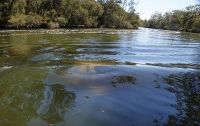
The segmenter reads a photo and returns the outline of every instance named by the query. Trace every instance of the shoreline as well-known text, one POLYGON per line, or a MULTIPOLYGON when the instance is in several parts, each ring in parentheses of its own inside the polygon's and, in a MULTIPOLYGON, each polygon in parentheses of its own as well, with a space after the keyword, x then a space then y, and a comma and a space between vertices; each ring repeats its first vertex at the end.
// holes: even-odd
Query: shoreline
POLYGON ((75 33, 109 33, 114 32, 119 33, 123 33, 128 31, 128 33, 133 31, 138 30, 141 28, 153 29, 158 30, 170 31, 184 33, 191 33, 200 34, 200 32, 187 31, 179 30, 173 30, 159 29, 153 28, 143 27, 141 26, 136 29, 120 28, 74 28, 76 27, 72 28, 23 28, 13 29, 9 29, 5 28, 5 29, 0 28, 0 32, 5 31, 51 31, 49 32, 54 31, 65 32, 70 34, 75 33))

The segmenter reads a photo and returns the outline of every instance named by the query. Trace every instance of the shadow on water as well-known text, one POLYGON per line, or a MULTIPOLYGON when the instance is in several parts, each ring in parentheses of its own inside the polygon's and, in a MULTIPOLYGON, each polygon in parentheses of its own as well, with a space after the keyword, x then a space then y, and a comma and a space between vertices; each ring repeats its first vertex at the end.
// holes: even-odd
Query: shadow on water
POLYGON ((53 124, 65 120, 64 117, 65 113, 70 109, 73 109, 76 103, 75 101, 76 97, 75 93, 67 90, 65 86, 59 84, 51 85, 44 85, 43 80, 47 75, 48 71, 47 70, 22 67, 16 68, 13 67, 0 73, 0 81, 1 79, 0 88, 0 116, 0 126, 7 126, 16 125, 20 126, 27 125, 32 119, 40 117, 43 120, 50 124, 53 124))
POLYGON ((131 83, 129 84, 136 84, 136 78, 132 76, 114 76, 112 77, 113 81, 109 82, 111 83, 113 87, 116 87, 117 82, 119 84, 131 83))
MULTIPOLYGON (((162 125, 167 126, 195 126, 200 125, 200 100, 200 72, 188 72, 184 73, 172 74, 162 77, 163 82, 167 84, 169 84, 164 88, 170 92, 175 94, 176 98, 176 104, 171 104, 168 106, 170 106, 176 109, 177 111, 176 115, 169 115, 168 118, 167 122, 162 124, 162 125)), ((161 125, 158 120, 154 120, 154 121, 157 125, 161 125)))

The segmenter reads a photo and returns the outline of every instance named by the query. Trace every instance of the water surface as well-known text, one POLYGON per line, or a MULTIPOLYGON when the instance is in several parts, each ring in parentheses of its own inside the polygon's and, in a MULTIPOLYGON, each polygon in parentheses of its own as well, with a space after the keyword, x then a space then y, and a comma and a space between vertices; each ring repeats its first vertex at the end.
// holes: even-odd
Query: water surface
POLYGON ((56 126, 61 126, 65 125, 74 126, 86 126, 90 125, 99 126, 128 126, 191 125, 200 125, 200 69, 200 35, 198 34, 140 28, 139 30, 88 29, 81 29, 69 30, 65 29, 47 30, 20 30, 0 31, 0 125, 3 126, 17 125, 22 126, 47 126, 51 125, 56 126))

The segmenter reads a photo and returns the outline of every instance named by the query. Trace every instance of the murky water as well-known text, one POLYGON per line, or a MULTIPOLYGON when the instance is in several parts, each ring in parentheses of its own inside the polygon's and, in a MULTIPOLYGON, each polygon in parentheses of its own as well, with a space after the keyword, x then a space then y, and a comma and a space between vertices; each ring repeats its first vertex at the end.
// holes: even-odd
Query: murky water
POLYGON ((68 30, 64 29, 58 30, 40 30, 0 31, 0 126, 82 126, 153 126, 165 125, 169 126, 174 125, 200 125, 200 34, 183 33, 170 31, 157 30, 140 28, 139 30, 110 30, 88 29, 68 30))

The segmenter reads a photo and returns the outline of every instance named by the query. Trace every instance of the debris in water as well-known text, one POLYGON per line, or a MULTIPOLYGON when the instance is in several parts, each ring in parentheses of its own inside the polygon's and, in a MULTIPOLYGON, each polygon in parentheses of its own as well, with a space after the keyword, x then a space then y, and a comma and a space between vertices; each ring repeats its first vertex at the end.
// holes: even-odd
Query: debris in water
POLYGON ((71 114, 72 115, 79 113, 83 110, 79 109, 77 109, 79 110, 71 114))
POLYGON ((8 69, 12 68, 12 66, 3 66, 2 69, 8 69))
POLYGON ((86 98, 91 98, 88 96, 83 96, 86 98))

